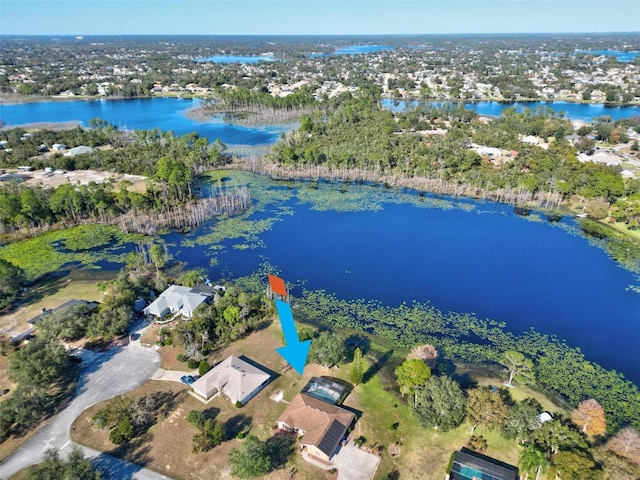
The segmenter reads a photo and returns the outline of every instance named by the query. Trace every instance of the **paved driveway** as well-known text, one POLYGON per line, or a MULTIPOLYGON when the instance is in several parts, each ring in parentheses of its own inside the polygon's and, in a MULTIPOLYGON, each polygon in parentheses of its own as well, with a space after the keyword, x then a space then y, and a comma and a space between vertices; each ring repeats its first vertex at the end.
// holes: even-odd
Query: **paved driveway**
MULTIPOLYGON (((70 441, 69 430, 72 422, 87 408, 93 404, 131 390, 149 380, 160 365, 160 358, 156 351, 140 346, 139 342, 132 342, 129 346, 116 348, 100 353, 80 351, 84 364, 76 396, 65 409, 55 416, 49 424, 44 427, 0 466, 0 478, 6 479, 23 468, 41 461, 44 451, 49 448, 61 449, 61 455, 64 459, 74 444, 70 441)), ((105 469, 105 477, 119 480, 134 479, 165 479, 169 478, 147 469, 84 447, 85 455, 94 458, 97 465, 105 469)))
POLYGON ((337 454, 332 457, 331 461, 338 470, 338 480, 371 480, 373 477, 380 461, 380 457, 367 452, 355 446, 351 442, 345 446, 340 448, 337 454))
POLYGON ((153 375, 152 379, 162 381, 170 381, 184 384, 181 380, 181 376, 189 376, 189 375, 194 377, 198 376, 198 370, 186 371, 166 370, 159 368, 153 375))

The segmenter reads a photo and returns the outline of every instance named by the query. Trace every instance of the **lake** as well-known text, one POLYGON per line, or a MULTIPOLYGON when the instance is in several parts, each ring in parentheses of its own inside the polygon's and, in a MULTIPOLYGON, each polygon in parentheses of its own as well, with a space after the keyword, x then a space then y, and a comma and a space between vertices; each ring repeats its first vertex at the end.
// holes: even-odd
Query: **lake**
MULTIPOLYGON (((519 111, 526 109, 536 109, 539 107, 547 107, 556 112, 563 112, 565 116, 572 120, 576 120, 591 121, 602 116, 608 116, 615 120, 636 116, 640 116, 640 106, 607 106, 603 104, 590 104, 574 103, 562 101, 544 102, 499 102, 479 101, 477 102, 464 104, 465 108, 476 111, 478 114, 498 117, 506 108, 515 108, 519 111)), ((382 100, 383 106, 394 111, 402 111, 409 106, 416 105, 417 102, 396 101, 387 99, 382 100)), ((427 102, 438 107, 445 102, 427 102)))
POLYGON ((193 120, 186 115, 186 111, 200 105, 200 100, 173 98, 144 98, 146 99, 104 100, 44 101, 19 104, 0 104, 0 120, 9 126, 38 122, 57 122, 80 121, 85 127, 91 118, 101 118, 120 127, 130 129, 153 129, 170 130, 179 135, 197 131, 201 136, 213 141, 218 138, 228 145, 252 145, 271 144, 277 141, 281 132, 286 131, 285 127, 279 126, 257 127, 248 127, 224 122, 218 119, 203 121, 193 120))
POLYGON ((634 51, 626 52, 614 50, 576 50, 573 54, 585 54, 599 56, 615 56, 619 62, 628 63, 633 61, 636 57, 640 56, 640 51, 634 51))
MULTIPOLYGON (((45 101, 16 104, 0 104, 0 120, 8 125, 20 125, 36 122, 57 122, 80 121, 85 127, 91 118, 101 118, 123 128, 134 129, 153 129, 170 130, 179 135, 196 131, 202 136, 214 142, 218 138, 229 146, 246 145, 253 146, 274 144, 279 139, 280 133, 288 130, 292 126, 280 125, 253 127, 224 122, 219 117, 204 121, 194 120, 185 115, 187 111, 200 105, 199 99, 166 98, 143 98, 145 99, 45 101)), ((519 103, 477 102, 465 104, 465 108, 473 109, 482 115, 498 116, 505 108, 514 107, 521 110, 525 108, 549 107, 556 111, 563 111, 569 118, 589 121, 602 115, 610 115, 614 120, 640 115, 640 106, 608 107, 601 104, 580 104, 565 102, 539 102, 519 103)), ((386 99, 381 102, 385 107, 395 110, 402 110, 415 102, 395 101, 386 99)), ((431 102, 435 105, 441 105, 441 102, 431 102)))
POLYGON ((249 56, 225 55, 217 55, 215 56, 195 58, 192 60, 199 63, 222 63, 229 64, 234 63, 249 64, 253 64, 257 63, 261 61, 268 62, 272 62, 277 60, 271 55, 249 56))
MULTIPOLYGON (((580 347, 588 359, 624 373, 630 379, 640 385, 640 364, 637 360, 637 349, 640 342, 640 295, 629 287, 640 284, 640 278, 619 266, 600 249, 581 236, 574 221, 567 218, 556 224, 549 223, 543 215, 516 216, 511 206, 400 191, 377 186, 298 182, 276 182, 242 173, 259 210, 246 219, 247 230, 238 229, 238 220, 211 224, 187 236, 175 233, 166 236, 167 242, 174 246, 177 259, 207 270, 212 279, 237 277, 251 273, 266 261, 291 284, 303 282, 306 289, 332 292, 342 299, 372 299, 392 307, 411 301, 428 302, 440 310, 475 314, 479 317, 505 322, 509 331, 522 332, 530 328, 565 339, 570 346, 580 347), (233 239, 221 240, 222 232, 236 232, 233 239)), ((292 288, 293 295, 301 293, 300 288, 292 288)))
POLYGON ((354 45, 336 49, 334 53, 336 55, 355 55, 362 54, 375 53, 383 51, 390 51, 394 49, 394 47, 389 45, 354 45))
POLYGON ((389 45, 354 45, 336 49, 333 53, 310 53, 309 56, 311 58, 328 57, 334 55, 357 55, 381 52, 382 51, 390 51, 394 49, 394 47, 389 45))
MULTIPOLYGON (((373 186, 319 184, 317 189, 301 182, 276 182, 245 174, 257 212, 245 220, 214 221, 189 235, 173 233, 165 237, 176 257, 193 267, 205 267, 212 278, 229 278, 250 273, 267 260, 289 283, 304 282, 307 289, 324 289, 346 299, 376 299, 393 306, 412 301, 428 301, 439 310, 476 313, 480 317, 506 322, 508 329, 518 333, 532 326, 543 333, 556 334, 570 345, 580 347, 588 359, 623 373, 640 385, 640 364, 637 360, 637 349, 640 344, 640 296, 631 288, 640 286, 640 278, 617 265, 601 250, 580 236, 572 219, 551 225, 541 216, 517 217, 509 206, 401 192, 373 186)), ((277 141, 278 129, 254 129, 214 122, 199 122, 188 119, 183 113, 199 103, 191 100, 154 98, 133 100, 42 102, 0 106, 0 118, 8 124, 78 120, 86 124, 90 118, 99 117, 127 128, 161 128, 181 134, 194 130, 211 139, 220 138, 227 143, 259 144, 277 141)), ((630 117, 639 107, 624 107, 618 111, 630 117)), ((589 105, 561 104, 583 108, 589 105)))

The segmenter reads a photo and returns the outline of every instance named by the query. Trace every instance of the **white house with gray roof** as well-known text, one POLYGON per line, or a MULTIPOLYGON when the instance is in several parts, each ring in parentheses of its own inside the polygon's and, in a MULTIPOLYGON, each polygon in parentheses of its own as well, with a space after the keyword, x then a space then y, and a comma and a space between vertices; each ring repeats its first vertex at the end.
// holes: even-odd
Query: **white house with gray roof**
POLYGON ((192 318, 194 312, 196 308, 212 296, 212 290, 210 287, 200 286, 192 288, 176 285, 171 285, 153 302, 143 310, 144 314, 162 318, 169 314, 179 314, 188 319, 192 318))
POLYGON ((94 149, 90 147, 85 145, 81 145, 70 149, 63 155, 66 157, 74 157, 80 155, 86 154, 93 153, 94 149))
POLYGON ((243 360, 232 355, 204 375, 191 385, 195 393, 205 399, 208 399, 217 394, 222 394, 229 398, 232 403, 240 402, 243 405, 252 398, 268 384, 270 379, 270 374, 243 360))

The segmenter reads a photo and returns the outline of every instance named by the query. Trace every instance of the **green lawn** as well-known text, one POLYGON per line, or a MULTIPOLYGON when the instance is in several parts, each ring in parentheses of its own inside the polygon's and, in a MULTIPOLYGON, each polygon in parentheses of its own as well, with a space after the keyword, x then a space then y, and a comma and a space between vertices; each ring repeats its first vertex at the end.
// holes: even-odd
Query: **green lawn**
MULTIPOLYGON (((455 430, 444 433, 422 427, 413 415, 407 402, 399 396, 395 387, 394 368, 404 359, 405 352, 394 352, 379 372, 362 385, 356 387, 344 403, 363 412, 354 429, 355 438, 361 435, 366 438, 365 448, 380 444, 384 446, 380 466, 376 475, 377 479, 385 478, 388 473, 397 472, 402 479, 442 479, 452 452, 465 446, 470 436, 471 424, 465 423, 455 430)), ((485 437, 489 445, 486 454, 513 465, 517 465, 518 449, 516 441, 504 439, 499 432, 493 432, 479 426, 474 433, 485 437)), ((457 374, 468 373, 479 385, 488 384, 500 385, 501 379, 488 377, 485 370, 471 371, 471 369, 458 366, 457 374), (483 371, 484 376, 476 375, 483 371)), ((560 409, 542 395, 530 389, 514 389, 514 397, 519 400, 528 396, 535 396, 545 407, 552 411, 560 409)), ((331 374, 348 380, 352 365, 348 364, 331 374)), ((364 357, 370 362, 386 348, 373 344, 372 351, 364 357)))

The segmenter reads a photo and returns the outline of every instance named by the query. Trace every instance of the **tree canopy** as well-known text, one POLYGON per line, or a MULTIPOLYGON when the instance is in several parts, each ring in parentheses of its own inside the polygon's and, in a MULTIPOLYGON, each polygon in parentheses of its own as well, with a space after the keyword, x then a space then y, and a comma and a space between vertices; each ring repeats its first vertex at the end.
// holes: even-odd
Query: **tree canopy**
POLYGON ((5 260, 0 257, 0 310, 11 304, 21 292, 24 280, 24 272, 20 268, 5 260))
POLYGON ((93 467, 90 459, 85 459, 82 449, 78 446, 74 444, 66 462, 61 459, 57 450, 51 449, 46 450, 44 459, 41 463, 31 466, 28 471, 26 478, 29 480, 101 480, 103 477, 101 472, 93 467))
POLYGON ((413 359, 405 360, 402 364, 395 369, 395 373, 400 390, 403 396, 407 394, 412 395, 415 391, 417 386, 422 385, 428 380, 431 375, 431 371, 428 365, 423 360, 415 358, 417 359, 413 359))
POLYGON ((581 431, 583 433, 589 437, 593 437, 606 434, 606 424, 605 413, 600 403, 593 399, 587 399, 580 403, 577 408, 571 412, 571 420, 577 425, 581 431))
POLYGON ((521 353, 513 350, 508 350, 503 355, 501 360, 502 364, 506 366, 509 374, 507 385, 511 386, 514 381, 524 384, 534 383, 535 375, 533 369, 533 363, 521 353))
POLYGON ((335 333, 328 331, 324 331, 319 333, 317 337, 312 342, 309 355, 309 361, 326 367, 330 367, 343 361, 346 355, 345 337, 339 333, 335 333))
POLYGON ((422 425, 434 427, 441 431, 445 432, 459 426, 464 420, 466 416, 466 398, 459 384, 448 376, 432 376, 422 385, 416 387, 414 397, 410 403, 415 414, 422 425))
POLYGON ((509 414, 509 408, 503 397, 503 395, 500 391, 491 389, 487 387, 481 387, 472 389, 467 391, 467 413, 469 418, 472 423, 472 434, 477 426, 482 425, 490 429, 499 429, 503 426, 507 419, 509 414))
POLYGON ((248 435, 242 444, 230 451, 228 461, 232 475, 242 479, 249 479, 263 476, 269 472, 271 468, 271 460, 269 456, 266 444, 253 435, 248 435))

